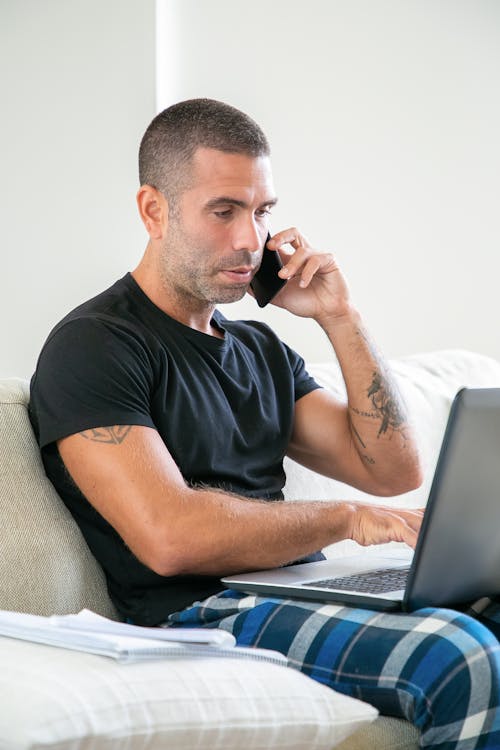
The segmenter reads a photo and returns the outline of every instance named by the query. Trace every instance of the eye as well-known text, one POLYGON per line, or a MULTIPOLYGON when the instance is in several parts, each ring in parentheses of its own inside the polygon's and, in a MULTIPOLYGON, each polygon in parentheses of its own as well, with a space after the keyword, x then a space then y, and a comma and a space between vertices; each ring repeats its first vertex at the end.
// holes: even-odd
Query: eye
POLYGON ((219 218, 222 219, 230 219, 233 213, 233 209, 232 208, 228 208, 221 211, 214 211, 214 215, 219 218))
POLYGON ((269 205, 268 207, 264 207, 256 210, 255 214, 259 217, 263 217, 271 214, 271 211, 269 205))

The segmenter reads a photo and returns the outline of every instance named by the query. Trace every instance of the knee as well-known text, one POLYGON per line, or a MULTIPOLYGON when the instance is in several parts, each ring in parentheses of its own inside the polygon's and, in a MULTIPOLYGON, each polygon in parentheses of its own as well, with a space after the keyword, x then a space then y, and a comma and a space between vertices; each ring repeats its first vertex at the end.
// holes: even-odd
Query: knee
POLYGON ((422 629, 428 632, 420 644, 413 677, 421 690, 421 700, 416 703, 417 714, 415 721, 425 731, 426 726, 432 732, 438 727, 463 727, 466 718, 472 725, 472 716, 477 716, 478 723, 485 722, 485 715, 499 706, 500 680, 500 645, 496 638, 484 625, 469 617, 455 612, 442 611, 431 613, 422 623, 422 629))

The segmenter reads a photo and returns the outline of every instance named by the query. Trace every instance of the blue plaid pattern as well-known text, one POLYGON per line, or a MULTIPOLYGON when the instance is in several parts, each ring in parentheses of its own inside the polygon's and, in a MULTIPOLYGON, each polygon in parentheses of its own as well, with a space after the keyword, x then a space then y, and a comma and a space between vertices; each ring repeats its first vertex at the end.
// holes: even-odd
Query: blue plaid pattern
POLYGON ((170 627, 218 627, 233 633, 239 645, 273 649, 287 655, 291 666, 331 688, 374 704, 382 714, 403 717, 415 724, 421 733, 421 746, 435 750, 500 750, 500 643, 483 624, 463 614, 451 610, 427 608, 411 613, 383 613, 331 604, 254 596, 226 590, 169 617, 166 625, 170 627))

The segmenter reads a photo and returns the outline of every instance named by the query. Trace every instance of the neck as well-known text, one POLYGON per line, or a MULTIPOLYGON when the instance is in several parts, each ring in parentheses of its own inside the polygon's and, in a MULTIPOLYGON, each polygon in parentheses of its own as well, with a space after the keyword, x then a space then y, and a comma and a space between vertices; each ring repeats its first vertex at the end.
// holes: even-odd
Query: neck
POLYGON ((167 280, 163 278, 159 271, 152 262, 147 251, 135 270, 130 273, 137 284, 150 300, 161 310, 182 324, 206 334, 219 338, 223 338, 223 333, 211 324, 213 313, 215 309, 215 305, 195 299, 189 295, 183 293, 167 280))

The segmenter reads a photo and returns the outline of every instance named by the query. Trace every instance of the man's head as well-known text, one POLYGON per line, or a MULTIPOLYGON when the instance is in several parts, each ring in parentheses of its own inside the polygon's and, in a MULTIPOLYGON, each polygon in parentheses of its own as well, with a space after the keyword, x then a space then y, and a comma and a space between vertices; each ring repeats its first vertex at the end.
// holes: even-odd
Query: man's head
POLYGON ((244 295, 260 262, 267 233, 270 209, 276 202, 270 163, 268 141, 259 126, 245 114, 227 104, 207 99, 198 99, 178 103, 159 114, 148 127, 141 143, 139 160, 141 184, 137 197, 140 214, 150 237, 144 258, 134 275, 149 295, 162 309, 180 320, 191 321, 190 311, 207 310, 216 303, 236 301, 244 295))
POLYGON ((139 153, 139 176, 141 185, 151 185, 164 194, 172 208, 180 194, 190 185, 192 177, 192 160, 197 149, 202 147, 233 154, 241 154, 252 157, 269 156, 270 152, 269 144, 262 130, 248 115, 225 103, 210 99, 201 98, 184 101, 170 106, 155 117, 147 129, 141 142, 139 153))

